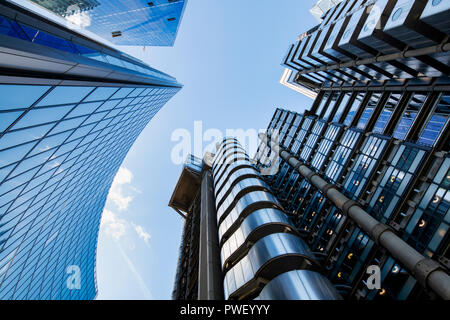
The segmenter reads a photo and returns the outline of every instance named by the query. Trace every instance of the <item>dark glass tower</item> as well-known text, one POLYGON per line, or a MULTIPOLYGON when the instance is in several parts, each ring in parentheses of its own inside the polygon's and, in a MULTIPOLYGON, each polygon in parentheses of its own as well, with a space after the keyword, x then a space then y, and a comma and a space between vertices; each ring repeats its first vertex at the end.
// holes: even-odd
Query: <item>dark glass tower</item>
MULTIPOLYGON (((345 299, 376 300, 450 299, 450 244, 448 231, 450 222, 450 146, 449 142, 450 92, 449 66, 450 5, 448 1, 347 0, 330 9, 322 18, 322 23, 304 34, 289 50, 282 64, 290 70, 282 82, 309 96, 317 95, 311 107, 301 113, 277 109, 262 139, 255 161, 251 161, 237 143, 229 138, 218 146, 215 162, 210 163, 214 186, 216 226, 218 230, 217 244, 211 245, 212 251, 220 251, 221 267, 217 282, 224 278, 224 297, 231 299, 251 298, 274 299, 334 299, 340 296, 345 299), (290 249, 288 256, 301 254, 304 263, 275 263, 286 247, 290 249), (379 267, 380 288, 370 287, 368 270, 379 267), (286 244, 287 237, 301 245, 304 251, 286 244), (279 169, 267 175, 267 163, 274 167, 279 169)), ((199 196, 206 191, 196 188, 199 196)))
POLYGON ((142 62, 43 17, 3 1, 0 5, 0 276, 0 299, 93 299, 97 293, 95 267, 97 237, 102 210, 112 181, 123 159, 139 134, 158 111, 181 87, 174 78, 150 67, 142 62))

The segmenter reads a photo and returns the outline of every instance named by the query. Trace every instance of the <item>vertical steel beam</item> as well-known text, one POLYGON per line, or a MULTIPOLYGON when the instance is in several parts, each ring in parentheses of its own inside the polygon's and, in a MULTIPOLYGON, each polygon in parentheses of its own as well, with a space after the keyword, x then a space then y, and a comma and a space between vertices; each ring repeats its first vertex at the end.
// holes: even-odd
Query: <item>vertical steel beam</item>
POLYGON ((224 300, 223 277, 221 269, 217 222, 217 215, 216 211, 212 175, 210 170, 203 172, 201 187, 200 233, 199 264, 198 278, 199 280, 198 289, 198 300, 224 300))

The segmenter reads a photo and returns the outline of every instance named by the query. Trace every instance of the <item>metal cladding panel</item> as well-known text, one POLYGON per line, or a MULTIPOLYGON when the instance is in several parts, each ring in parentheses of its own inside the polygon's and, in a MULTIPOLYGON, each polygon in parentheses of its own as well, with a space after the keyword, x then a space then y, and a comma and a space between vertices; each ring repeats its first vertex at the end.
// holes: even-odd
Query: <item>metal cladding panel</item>
MULTIPOLYGON (((216 200, 216 205, 219 209, 221 203, 226 201, 228 197, 231 201, 232 201, 240 191, 253 186, 259 186, 263 187, 264 186, 261 181, 260 179, 254 178, 247 178, 245 179, 240 181, 230 190, 231 184, 235 181, 230 181, 226 183, 224 187, 226 188, 226 189, 219 193, 216 200), (231 191, 226 198, 223 197, 226 193, 228 191, 231 191)), ((239 176, 235 176, 234 179, 239 178, 239 176)))
MULTIPOLYGON (((321 31, 317 41, 316 42, 314 47, 310 50, 309 57, 313 57, 322 61, 327 64, 333 64, 337 62, 321 54, 319 49, 321 48, 326 41, 330 32, 330 28, 332 29, 334 25, 328 25, 322 30, 321 31)), ((343 75, 341 71, 348 71, 344 69, 339 69, 341 70, 330 70, 329 72, 334 75, 345 80, 355 80, 353 79, 348 77, 344 75, 343 75)))
POLYGON ((180 88, 157 87, 86 86, 2 84, 0 88, 0 124, 6 125, 0 138, 0 209, 1 213, 0 240, 0 299, 93 299, 97 292, 95 269, 97 241, 100 222, 108 191, 121 164, 132 144, 155 114, 180 88), (78 268, 82 274, 79 291, 66 284, 68 267, 78 268))
MULTIPOLYGON (((227 190, 223 188, 229 188, 232 183, 235 183, 236 179, 242 175, 258 175, 257 171, 253 168, 249 168, 248 166, 242 166, 242 167, 235 170, 230 176, 229 171, 220 178, 215 186, 216 188, 216 199, 221 199, 227 191, 227 190)), ((236 168, 237 167, 232 167, 232 169, 236 168)))
MULTIPOLYGON (((323 52, 324 52, 337 58, 340 60, 345 60, 349 58, 348 56, 334 49, 334 45, 337 40, 339 43, 346 28, 350 19, 351 18, 347 17, 348 12, 344 13, 345 11, 350 9, 350 6, 343 11, 343 13, 336 22, 331 33, 328 38, 326 43, 323 48, 323 52)), ((354 7, 353 6, 354 11, 361 6, 363 0, 358 0, 354 7)))
MULTIPOLYGON (((336 25, 325 46, 323 51, 328 54, 336 57, 344 62, 352 59, 348 56, 335 49, 334 42, 338 41, 338 44, 341 40, 342 36, 347 28, 343 26, 345 19, 336 23, 336 25), (341 35, 339 39, 339 36, 340 31, 341 33, 341 35), (341 32, 341 30, 345 31, 341 32)), ((380 77, 381 80, 386 78, 371 68, 364 65, 356 67, 361 71, 370 75, 380 77)), ((367 78, 356 72, 350 69, 346 68, 343 70, 345 71, 361 80, 367 80, 367 78)), ((350 50, 344 50, 351 54, 355 54, 355 50, 352 50, 352 48, 356 48, 352 45, 351 46, 350 50)))
MULTIPOLYGON (((413 30, 415 28, 421 28, 421 26, 417 24, 416 16, 419 15, 432 5, 433 1, 429 1, 427 7, 423 8, 423 4, 421 5, 411 0, 406 1, 399 1, 394 8, 389 18, 383 31, 393 37, 407 44, 413 48, 421 48, 429 46, 436 45, 436 42, 425 36, 413 30)), ((422 73, 427 76, 432 77, 440 76, 443 74, 425 63, 413 58, 400 60, 400 61, 409 67, 422 73)), ((438 54, 429 55, 445 65, 448 65, 450 61, 447 54, 438 53, 438 54)), ((448 24, 448 17, 440 16, 440 19, 448 24)), ((448 10, 443 10, 443 15, 448 14, 448 10)), ((383 53, 392 53, 388 50, 383 53)))
POLYGON ((239 261, 235 266, 226 273, 224 278, 225 298, 227 299, 236 291, 255 281, 257 274, 261 272, 263 268, 269 270, 273 268, 271 262, 283 256, 298 255, 302 255, 310 259, 314 259, 314 257, 304 242, 297 236, 290 234, 281 234, 277 233, 266 236, 255 243, 246 256, 239 261))
MULTIPOLYGON (((383 54, 388 54, 400 51, 383 39, 383 34, 377 33, 377 29, 381 28, 381 18, 383 14, 389 14, 392 10, 394 4, 394 0, 379 0, 370 8, 370 12, 362 29, 357 39, 361 43, 378 51, 383 54)), ((428 74, 430 70, 429 70, 428 66, 413 58, 398 60, 400 62, 415 70, 420 70, 423 74, 428 74)), ((401 78, 409 78, 411 75, 400 70, 395 66, 389 63, 385 62, 383 63, 375 63, 376 66, 392 74, 394 74, 401 78)))
POLYGON ((353 39, 357 38, 361 26, 366 20, 362 18, 365 15, 366 7, 358 9, 352 16, 339 42, 338 46, 342 49, 350 52, 360 58, 366 58, 372 56, 371 54, 360 48, 351 43, 353 39))
POLYGON ((450 33, 450 17, 449 19, 450 11, 450 1, 446 0, 430 0, 427 4, 421 16, 420 15, 420 20, 441 31, 449 35, 450 33))
POLYGON ((291 44, 288 49, 282 61, 281 65, 295 72, 301 70, 302 68, 298 66, 292 64, 291 61, 295 52, 296 47, 299 45, 299 41, 297 41, 296 44, 291 44))
POLYGON ((344 6, 338 11, 336 16, 330 21, 333 22, 337 20, 340 19, 346 15, 349 11, 352 6, 352 3, 353 5, 354 1, 349 1, 347 2, 343 2, 344 4, 344 6))
POLYGON ((316 44, 312 49, 310 55, 318 59, 320 59, 327 63, 331 63, 334 62, 334 61, 327 57, 321 54, 320 49, 324 43, 328 38, 329 34, 332 30, 334 26, 334 23, 323 28, 316 44))
POLYGON ((177 33, 178 27, 182 17, 185 4, 184 0, 173 1, 163 0, 153 0, 154 5, 150 6, 149 1, 139 0, 128 0, 124 2, 101 1, 99 5, 86 13, 89 18, 90 25, 86 26, 86 29, 103 37, 118 45, 140 45, 173 46, 177 33), (120 32, 121 36, 114 36, 112 32, 120 32))
POLYGON ((320 35, 321 31, 319 30, 310 35, 310 39, 306 45, 300 57, 303 60, 311 64, 311 65, 318 66, 323 65, 310 57, 309 56, 309 51, 310 53, 312 47, 316 40, 320 35))
MULTIPOLYGON (((294 228, 290 219, 282 210, 277 209, 278 201, 274 195, 264 191, 250 191, 234 203, 240 190, 246 189, 250 186, 265 186, 265 182, 253 176, 249 176, 240 181, 241 178, 249 173, 257 173, 254 169, 244 168, 232 172, 233 164, 225 169, 219 165, 226 157, 229 146, 233 149, 241 147, 232 143, 223 148, 219 146, 212 166, 214 173, 214 188, 217 195, 216 204, 219 205, 223 198, 228 198, 218 207, 217 214, 219 224, 218 233, 221 244, 221 260, 224 270, 224 284, 225 298, 240 299, 259 294, 261 279, 265 279, 269 281, 281 273, 299 269, 309 269, 316 270, 317 264, 315 257, 306 243, 294 232, 294 228), (259 207, 257 203, 264 203, 264 207, 259 207), (222 173, 226 174, 226 178, 221 178, 222 173), (232 181, 238 181, 235 185, 232 181)), ((300 276, 299 281, 309 285, 311 297, 320 295, 324 292, 335 292, 333 285, 322 276, 316 277, 312 275, 306 274, 300 276)), ((279 120, 283 121, 288 115, 289 119, 295 114, 285 112, 279 120)), ((338 294, 331 294, 329 298, 340 298, 338 294)), ((287 290, 282 285, 279 289, 283 291, 287 290)))
POLYGON ((400 40, 405 43, 416 48, 424 47, 435 44, 433 41, 425 37, 412 29, 412 24, 416 24, 412 21, 416 15, 420 15, 420 8, 416 3, 419 1, 409 0, 399 0, 388 19, 383 31, 393 37, 400 40))
MULTIPOLYGON (((385 47, 386 43, 380 40, 373 35, 375 29, 379 24, 380 17, 389 1, 393 0, 381 0, 376 2, 375 6, 371 7, 370 8, 370 12, 363 27, 362 27, 361 31, 357 37, 357 41, 360 41, 366 45, 370 47, 374 48, 378 50, 385 47)), ((382 64, 377 64, 377 66, 388 71, 392 73, 396 70, 391 65, 387 63, 380 63, 382 64)), ((366 67, 360 67, 359 69, 365 72, 375 76, 381 76, 376 72, 374 72, 366 67)), ((361 80, 365 80, 365 77, 353 71, 349 73, 361 80)), ((362 9, 363 11, 369 9, 369 7, 365 7, 367 8, 362 9)), ((349 27, 345 29, 350 30, 349 27)))
POLYGON ((328 284, 329 280, 325 277, 315 272, 307 270, 295 270, 281 274, 276 277, 264 287, 257 299, 260 300, 331 300, 342 299, 336 291, 331 289, 332 287, 328 284))
POLYGON ((327 25, 331 23, 335 20, 336 20, 343 7, 347 2, 345 1, 343 1, 337 5, 335 10, 334 11, 328 18, 325 22, 324 25, 327 25))
POLYGON ((366 21, 357 39, 361 42, 381 52, 393 51, 394 50, 391 45, 387 44, 386 42, 375 36, 376 31, 380 28, 381 21, 380 20, 384 11, 387 9, 387 5, 392 4, 394 0, 378 0, 372 8, 366 21))
MULTIPOLYGON (((304 52, 306 52, 305 48, 312 39, 309 37, 305 37, 301 42, 297 52, 294 57, 293 59, 293 63, 301 65, 304 69, 309 69, 313 67, 314 67, 314 65, 305 61, 301 59, 300 55, 304 52)), ((331 77, 329 75, 323 72, 314 73, 315 77, 320 79, 320 81, 326 81, 326 77, 327 78, 331 77)), ((316 82, 317 80, 311 78, 306 74, 303 75, 303 77, 307 78, 312 81, 316 82)))
POLYGON ((256 229, 261 226, 270 223, 280 223, 285 224, 292 227, 292 223, 286 215, 281 211, 277 209, 269 208, 264 208, 254 212, 245 219, 242 223, 241 228, 245 235, 248 235, 256 229))
POLYGON ((139 135, 153 117, 181 87, 174 78, 156 70, 112 48, 102 47, 87 37, 82 40, 63 27, 18 11, 2 2, 0 12, 0 44, 2 54, 12 56, 0 62, 16 75, 9 77, 3 71, 0 92, 0 299, 68 299, 94 299, 97 293, 96 274, 96 252, 100 221, 109 190, 124 158, 139 135), (76 80, 61 74, 64 65, 78 67, 76 80), (79 287, 66 282, 69 273, 77 271, 80 276, 79 287), (42 65, 34 75, 27 77, 36 63, 42 65), (115 76, 102 80, 91 77, 101 77, 105 71, 115 76), (134 83, 123 83, 119 79, 133 79, 134 83), (26 61, 26 64, 14 64, 18 61, 26 61))
POLYGON ((226 202, 227 198, 231 201, 228 203, 232 203, 232 199, 233 200, 240 191, 252 186, 259 186, 263 187, 261 180, 253 177, 250 177, 243 180, 239 181, 233 186, 232 185, 240 176, 236 175, 231 177, 233 181, 230 180, 226 182, 224 186, 225 190, 217 195, 216 204, 219 209, 221 202, 226 202), (226 198, 223 197, 227 191, 231 191, 226 198))
POLYGON ((333 46, 337 39, 340 31, 346 28, 343 28, 344 23, 347 19, 342 19, 335 24, 331 33, 322 51, 329 55, 333 56, 339 59, 340 60, 344 60, 349 59, 349 57, 334 49, 333 50, 333 46))
POLYGON ((303 38, 299 44, 299 45, 298 49, 296 53, 293 57, 292 61, 297 64, 301 65, 304 68, 302 69, 307 69, 311 68, 311 64, 305 62, 301 60, 300 59, 301 54, 305 51, 305 47, 309 41, 311 41, 312 40, 308 37, 304 37, 306 38, 303 38))
POLYGON ((217 214, 219 226, 219 235, 221 241, 221 236, 227 232, 231 224, 235 222, 242 212, 249 206, 257 202, 263 202, 268 203, 270 202, 277 203, 275 197, 269 193, 265 191, 253 191, 248 193, 244 196, 233 206, 229 203, 225 203, 217 210, 218 214, 217 214), (225 219, 232 223, 230 224, 225 224, 225 219))

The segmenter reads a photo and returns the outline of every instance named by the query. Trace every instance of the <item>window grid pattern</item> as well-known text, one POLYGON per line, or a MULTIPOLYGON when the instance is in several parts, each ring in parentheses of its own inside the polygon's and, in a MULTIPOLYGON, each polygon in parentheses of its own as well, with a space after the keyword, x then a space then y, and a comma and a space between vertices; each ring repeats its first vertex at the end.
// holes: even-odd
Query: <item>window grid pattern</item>
POLYGON ((0 34, 1 34, 48 47, 84 57, 120 67, 128 69, 134 72, 139 72, 147 75, 165 79, 170 81, 174 81, 174 78, 144 64, 136 59, 125 58, 119 54, 115 56, 101 52, 99 50, 77 43, 76 40, 70 39, 65 39, 57 35, 51 34, 42 30, 39 30, 29 25, 12 20, 4 16, 0 15, 0 34))
POLYGON ((443 95, 440 100, 434 112, 428 121, 423 130, 418 140, 418 143, 423 145, 430 146, 434 146, 435 143, 445 127, 448 121, 450 112, 450 95, 443 95))
POLYGON ((332 206, 328 212, 327 212, 323 223, 320 227, 319 231, 317 232, 317 236, 312 248, 320 252, 328 253, 333 241, 336 237, 345 220, 345 217, 341 211, 336 207, 332 206))
POLYGON ((291 203, 289 203, 288 210, 289 211, 294 212, 292 213, 297 214, 299 213, 301 208, 304 203, 305 197, 308 193, 311 187, 311 185, 306 179, 302 179, 298 185, 297 191, 294 196, 291 203))
POLYGON ((302 230, 313 232, 318 223, 318 219, 323 213, 323 206, 326 201, 322 194, 318 191, 316 191, 313 196, 306 209, 304 213, 299 220, 297 226, 302 230), (305 230, 305 226, 307 227, 305 230))
POLYGON ((268 133, 273 134, 274 131, 278 131, 281 135, 281 128, 284 123, 284 121, 287 115, 287 111, 283 110, 280 110, 280 116, 275 122, 273 126, 273 129, 268 133))
POLYGON ((127 0, 126 4, 118 3, 112 3, 106 0, 97 0, 99 5, 86 12, 91 18, 91 24, 86 29, 118 45, 166 46, 173 46, 186 1, 184 0, 153 0, 153 5, 149 6, 149 0, 127 0), (112 37, 112 32, 120 31, 122 36, 116 37, 112 37))
POLYGON ((318 120, 314 125, 314 126, 305 144, 304 145, 299 157, 302 161, 308 161, 309 158, 312 152, 315 148, 320 137, 321 137, 323 130, 325 127, 326 123, 320 120, 318 120))
POLYGON ((102 210, 112 181, 124 157, 138 135, 157 112, 179 89, 154 87, 138 88, 100 87, 1 85, 0 91, 6 94, 0 100, 0 115, 3 130, 0 137, 0 299, 93 299, 96 294, 95 264, 97 237, 102 210), (81 273, 81 290, 68 290, 66 283, 67 275, 66 268, 71 265, 79 266, 81 273), (26 97, 19 92, 31 92, 26 97))
MULTIPOLYGON (((347 242, 346 240, 340 249, 339 257, 330 275, 336 284, 348 285, 352 286, 354 283, 366 262, 369 255, 374 246, 374 243, 367 234, 358 228, 353 229, 355 230, 347 230, 351 233, 347 242)), ((351 228, 349 225, 347 228, 351 228)))
POLYGON ((289 177, 286 183, 286 185, 282 193, 281 192, 281 197, 283 200, 286 199, 283 203, 283 204, 287 205, 291 202, 295 192, 296 192, 296 185, 297 185, 300 178, 300 174, 298 172, 294 171, 293 171, 289 177))
MULTIPOLYGON (((356 128, 346 128, 325 169, 325 179, 341 187, 344 194, 353 200, 359 200, 362 196, 367 203, 366 210, 383 223, 389 224, 393 220, 403 228, 402 237, 425 255, 437 260, 441 257, 449 259, 448 232, 450 221, 450 195, 448 191, 450 175, 450 160, 443 161, 438 173, 430 180, 419 182, 427 185, 421 193, 416 208, 408 209, 406 213, 397 210, 407 191, 411 189, 427 157, 429 149, 420 145, 433 146, 447 125, 449 109, 448 95, 442 94, 431 109, 432 113, 420 128, 415 128, 416 132, 420 132, 417 144, 410 142, 390 143, 391 138, 383 135, 387 127, 393 128, 397 136, 403 120, 413 114, 418 115, 429 95, 415 91, 402 114, 393 116, 402 97, 401 93, 391 92, 383 106, 379 106, 382 92, 357 93, 352 106, 342 107, 351 99, 351 94, 347 93, 337 111, 347 109, 344 122, 349 127, 355 115, 360 114, 356 128), (372 194, 366 191, 372 179, 378 179, 372 194), (372 119, 375 108, 381 108, 378 119, 372 119), (374 173, 381 169, 380 162, 387 161, 379 177, 374 173), (366 105, 361 104, 366 94, 371 95, 366 105), (372 122, 374 133, 368 132, 367 123, 372 122), (383 195, 384 208, 377 202, 383 195), (351 154, 355 154, 354 161, 350 162, 351 154), (392 155, 386 154, 389 145, 392 155)), ((372 262, 381 266, 384 280, 383 290, 353 291, 354 297, 370 299, 392 298, 397 299, 427 294, 416 285, 417 281, 398 263, 382 250, 377 250, 375 244, 366 233, 350 222, 344 214, 327 200, 297 172, 286 167, 281 169, 273 181, 277 181, 276 195, 293 218, 298 229, 308 240, 312 250, 322 253, 325 258, 324 266, 329 273, 329 278, 336 284, 361 288, 361 283, 355 283, 365 271, 366 266, 372 262)), ((294 134, 291 153, 304 162, 314 154, 310 164, 313 169, 318 170, 330 145, 329 136, 334 124, 330 123, 328 129, 315 137, 320 119, 305 115, 300 129, 290 129, 287 135, 294 134)), ((326 99, 322 98, 318 109, 324 115, 323 107, 326 99)), ((411 122, 407 126, 418 126, 419 122, 411 122)), ((407 130, 403 130, 402 140, 406 138, 407 130)), ((330 108, 336 108, 331 101, 330 108)))
POLYGON ((296 114, 296 116, 289 130, 285 140, 284 139, 283 145, 285 148, 289 148, 290 145, 293 140, 298 129, 298 127, 303 117, 302 115, 298 114, 296 114))
POLYGON ((316 114, 319 115, 322 113, 325 106, 327 102, 330 95, 330 93, 329 92, 325 92, 317 108, 316 114))
POLYGON ((283 160, 283 164, 282 164, 280 169, 272 186, 277 189, 279 190, 283 185, 283 181, 284 182, 287 175, 292 171, 289 164, 284 161, 283 160))
POLYGON ((332 111, 333 111, 333 107, 334 108, 339 97, 339 93, 338 92, 334 92, 331 97, 331 99, 326 109, 324 114, 323 119, 328 121, 332 111))
POLYGON ((317 148, 317 150, 311 162, 312 167, 317 170, 321 170, 321 169, 329 155, 332 150, 332 148, 337 137, 342 128, 340 125, 331 124, 326 131, 324 137, 317 148))
POLYGON ((369 178, 373 172, 383 153, 387 145, 387 139, 375 136, 369 136, 355 162, 351 169, 349 174, 345 181, 343 193, 355 201, 359 197, 369 178))
POLYGON ((384 223, 389 220, 396 207, 402 198, 410 183, 420 168, 426 152, 413 146, 405 145, 401 145, 395 153, 395 156, 386 170, 369 204, 369 208, 368 212, 376 218, 384 223))
POLYGON ((273 130, 274 130, 281 114, 282 113, 281 109, 277 109, 273 118, 271 121, 271 122, 268 127, 268 134, 271 135, 273 130))
POLYGON ((314 121, 312 118, 306 117, 303 122, 302 126, 296 137, 293 145, 291 149, 292 154, 297 154, 301 147, 307 134, 308 133, 309 133, 311 127, 314 121))

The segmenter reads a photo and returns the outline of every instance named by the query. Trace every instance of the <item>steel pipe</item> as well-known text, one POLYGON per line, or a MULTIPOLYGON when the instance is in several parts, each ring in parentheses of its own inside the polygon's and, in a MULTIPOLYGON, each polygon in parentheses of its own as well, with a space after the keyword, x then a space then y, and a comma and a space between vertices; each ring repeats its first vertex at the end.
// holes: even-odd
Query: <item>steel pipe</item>
POLYGON ((398 236, 394 232, 390 227, 380 222, 374 218, 354 201, 348 198, 340 192, 337 186, 330 184, 307 166, 297 159, 287 151, 274 142, 268 139, 266 134, 260 133, 260 139, 284 160, 295 169, 315 187, 321 191, 324 195, 340 209, 374 240, 378 244, 383 247, 411 273, 420 284, 433 290, 437 295, 446 300, 450 300, 450 277, 439 263, 431 259, 424 256, 408 244, 398 236))

